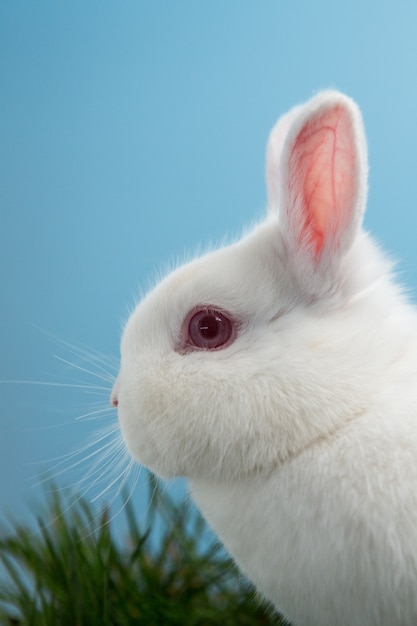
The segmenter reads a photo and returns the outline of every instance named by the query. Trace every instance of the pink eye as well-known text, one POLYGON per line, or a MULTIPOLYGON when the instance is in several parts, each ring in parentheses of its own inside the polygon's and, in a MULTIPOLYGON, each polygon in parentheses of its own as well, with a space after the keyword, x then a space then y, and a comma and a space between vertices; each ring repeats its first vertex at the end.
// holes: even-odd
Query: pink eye
POLYGON ((227 346, 234 340, 234 324, 225 313, 214 309, 207 308, 198 311, 193 314, 188 324, 188 345, 205 350, 213 350, 227 346))

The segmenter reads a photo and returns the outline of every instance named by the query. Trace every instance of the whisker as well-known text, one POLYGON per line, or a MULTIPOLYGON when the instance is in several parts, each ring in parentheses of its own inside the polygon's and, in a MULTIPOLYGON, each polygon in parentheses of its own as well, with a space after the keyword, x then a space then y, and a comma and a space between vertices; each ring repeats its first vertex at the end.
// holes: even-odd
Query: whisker
MULTIPOLYGON (((53 376, 53 381, 24 379, 0 380, 0 385, 26 385, 42 387, 73 390, 73 394, 84 399, 88 394, 88 405, 80 407, 79 402, 73 420, 79 424, 110 418, 111 422, 104 426, 88 442, 84 442, 79 448, 61 456, 40 462, 35 462, 37 467, 41 466, 42 473, 36 484, 55 484, 67 475, 73 483, 70 487, 57 487, 57 492, 66 492, 59 515, 65 515, 68 511, 88 494, 89 503, 101 501, 106 497, 110 502, 111 516, 102 518, 106 524, 118 516, 132 497, 141 475, 141 466, 131 459, 121 435, 114 408, 110 407, 108 399, 116 376, 118 367, 115 361, 97 352, 56 337, 40 329, 62 348, 63 354, 53 354, 54 359, 61 364, 61 376, 53 376), (49 464, 48 472, 42 471, 49 464), (67 377, 69 369, 72 375, 67 377)), ((90 533, 93 528, 85 517, 85 530, 90 533)), ((67 424, 54 424, 50 427, 57 428, 67 424)))
MULTIPOLYGON (((108 407, 107 404, 103 408, 103 401, 96 402, 91 404, 95 404, 101 408, 99 408, 71 419, 77 421, 95 421, 101 419, 109 413, 114 411, 113 407, 108 407)), ((40 432, 47 431, 53 429, 68 427, 69 424, 68 420, 64 422, 54 422, 54 423, 42 426, 33 426, 25 428, 25 432, 40 432)), ((45 462, 39 461, 33 463, 43 463, 45 462)), ((57 459, 49 459, 51 462, 57 459)))
MULTIPOLYGON (((121 485, 116 495, 117 497, 123 489, 126 484, 129 477, 132 479, 130 488, 127 497, 124 497, 121 505, 104 523, 108 525, 112 523, 114 519, 116 519, 125 508, 132 498, 134 492, 136 488, 140 478, 141 473, 143 468, 132 460, 130 460, 128 465, 125 471, 125 474, 121 482, 121 485)), ((115 497, 110 504, 114 503, 115 497)), ((102 528, 104 524, 102 524, 100 528, 102 528)))
POLYGON ((98 390, 107 391, 108 393, 108 387, 98 386, 89 385, 85 384, 61 383, 57 382, 42 381, 30 380, 23 380, 16 379, 14 380, 0 380, 0 384, 23 385, 34 385, 56 387, 66 388, 98 390))
POLYGON ((81 346, 81 344, 75 344, 69 341, 57 336, 50 332, 37 325, 35 325, 36 328, 50 339, 60 346, 63 346, 75 354, 89 356, 95 357, 94 358, 110 365, 114 364, 114 359, 90 347, 81 346))
POLYGON ((72 354, 87 363, 92 364, 105 375, 106 380, 112 380, 114 379, 118 369, 113 360, 111 360, 103 355, 95 353, 92 350, 88 351, 74 345, 66 344, 67 347, 72 354))
POLYGON ((124 447, 123 443, 119 437, 118 437, 112 441, 112 446, 114 453, 114 458, 109 457, 107 450, 106 452, 104 446, 99 450, 102 454, 95 462, 88 472, 86 478, 92 477, 100 471, 102 476, 104 472, 102 468, 105 462, 106 472, 114 466, 118 467, 120 464, 120 460, 126 460, 127 453, 124 447))
POLYGON ((84 456, 77 461, 57 472, 57 470, 65 464, 82 455, 101 442, 113 436, 119 429, 117 424, 115 424, 103 431, 99 437, 96 436, 93 441, 89 442, 76 451, 74 451, 62 456, 50 459, 49 462, 56 462, 56 465, 51 469, 55 477, 73 469, 97 455, 105 448, 111 447, 112 441, 105 444, 100 448, 91 452, 86 456, 84 456))
MULTIPOLYGON (((129 500, 138 481, 137 471, 132 472, 132 467, 137 465, 130 458, 124 446, 121 436, 118 431, 117 437, 75 464, 73 466, 86 461, 90 457, 94 454, 100 454, 100 455, 84 477, 74 485, 67 499, 68 505, 59 513, 63 517, 76 503, 85 498, 88 493, 104 482, 110 471, 113 474, 116 470, 116 475, 114 479, 107 483, 98 494, 91 498, 91 502, 95 502, 99 500, 115 486, 119 482, 119 487, 111 499, 108 508, 110 508, 119 496, 129 477, 133 473, 135 478, 133 487, 130 488, 129 500), (116 454, 109 455, 109 451, 116 454)), ((114 518, 118 516, 125 506, 124 502, 110 518, 106 520, 106 524, 111 522, 114 518)), ((55 477, 68 470, 67 468, 55 474, 55 477)), ((114 434, 119 429, 114 429, 106 435, 114 434)), ((51 525, 58 520, 54 519, 50 523, 51 525)), ((97 440, 92 445, 97 444, 97 440)), ((100 438, 105 439, 104 435, 100 438)))
MULTIPOLYGON (((119 474, 110 482, 106 486, 100 493, 95 496, 92 500, 94 502, 102 498, 104 494, 108 492, 115 484, 120 483, 121 486, 116 493, 116 498, 126 481, 130 468, 130 462, 126 468, 126 458, 122 457, 115 467, 119 467, 123 463, 123 469, 119 471, 119 474), (123 478, 121 483, 121 477, 123 478)), ((103 476, 101 475, 95 484, 98 484, 100 479, 103 476)))
POLYGON ((72 367, 78 370, 86 373, 94 377, 98 378, 107 382, 112 383, 114 379, 114 376, 105 371, 103 368, 98 368, 105 372, 106 376, 103 375, 88 369, 57 355, 54 355, 54 358, 63 363, 72 367))
MULTIPOLYGON (((72 464, 68 469, 71 470, 83 463, 92 459, 105 450, 113 447, 114 443, 115 442, 111 441, 104 444, 98 450, 94 450, 84 457, 78 461, 72 464)), ((109 435, 105 435, 100 438, 99 441, 109 437, 109 435)), ((91 447, 97 443, 95 442, 94 444, 87 446, 86 450, 91 447)), ((80 454, 77 451, 76 455, 80 454)), ((85 452, 85 447, 84 450, 85 452)))
POLYGON ((102 398, 109 399, 111 392, 111 387, 110 387, 104 391, 100 389, 98 390, 86 390, 83 392, 87 395, 95 396, 93 395, 99 396, 102 398))
POLYGON ((103 415, 109 412, 109 407, 103 407, 105 408, 98 409, 84 414, 76 417, 75 420, 77 421, 84 420, 86 421, 99 419, 97 417, 103 415))

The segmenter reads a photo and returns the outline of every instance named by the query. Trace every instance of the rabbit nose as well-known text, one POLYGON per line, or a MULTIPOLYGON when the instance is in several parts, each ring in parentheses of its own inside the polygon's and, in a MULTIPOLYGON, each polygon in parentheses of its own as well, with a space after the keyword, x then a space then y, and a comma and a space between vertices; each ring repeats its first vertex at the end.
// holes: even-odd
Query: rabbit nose
POLYGON ((117 408, 118 406, 118 397, 117 393, 118 389, 118 381, 117 379, 113 387, 110 398, 110 403, 112 407, 117 408))
POLYGON ((116 395, 111 394, 110 402, 111 402, 112 407, 117 408, 118 406, 118 400, 116 395))

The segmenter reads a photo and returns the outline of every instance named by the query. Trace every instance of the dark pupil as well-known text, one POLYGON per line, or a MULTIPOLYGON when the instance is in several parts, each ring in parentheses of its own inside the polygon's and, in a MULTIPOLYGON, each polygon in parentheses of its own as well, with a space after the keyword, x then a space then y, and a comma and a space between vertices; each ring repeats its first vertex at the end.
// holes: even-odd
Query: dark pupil
POLYGON ((206 339, 213 339, 218 335, 219 329, 220 320, 216 316, 212 315, 205 315, 199 322, 199 330, 202 336, 206 339))

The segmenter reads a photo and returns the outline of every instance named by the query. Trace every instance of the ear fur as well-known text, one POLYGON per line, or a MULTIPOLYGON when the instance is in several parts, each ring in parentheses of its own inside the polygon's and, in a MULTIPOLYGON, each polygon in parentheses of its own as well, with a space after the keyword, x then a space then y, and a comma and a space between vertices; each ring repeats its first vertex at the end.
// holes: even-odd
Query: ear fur
POLYGON ((267 155, 267 175, 270 210, 278 210, 281 229, 288 253, 295 264, 298 275, 302 273, 312 287, 316 282, 318 273, 327 282, 339 265, 342 257, 350 248, 360 227, 365 207, 367 188, 367 151, 362 119, 358 107, 351 99, 336 91, 326 91, 320 93, 303 106, 296 107, 279 120, 270 137, 267 155))
POLYGON ((301 114, 303 107, 300 105, 293 108, 279 119, 272 130, 268 139, 266 161, 266 179, 268 198, 268 207, 270 211, 277 211, 281 203, 281 198, 282 186, 279 172, 283 148, 289 132, 294 122, 301 114))

